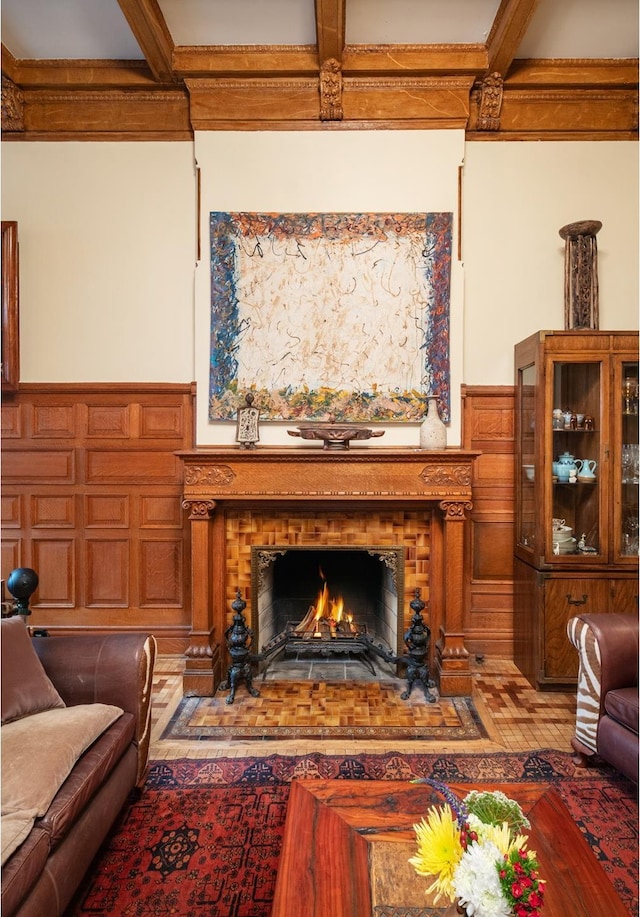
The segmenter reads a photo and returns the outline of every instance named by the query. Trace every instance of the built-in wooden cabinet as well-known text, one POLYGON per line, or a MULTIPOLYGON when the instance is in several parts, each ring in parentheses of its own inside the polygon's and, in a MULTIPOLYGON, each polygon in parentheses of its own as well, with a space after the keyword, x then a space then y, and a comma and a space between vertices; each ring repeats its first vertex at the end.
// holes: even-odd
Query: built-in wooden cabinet
POLYGON ((516 445, 515 454, 514 662, 534 686, 542 688, 564 687, 577 681, 577 659, 565 633, 568 619, 579 612, 638 611, 638 333, 579 331, 540 331, 515 346, 516 445))

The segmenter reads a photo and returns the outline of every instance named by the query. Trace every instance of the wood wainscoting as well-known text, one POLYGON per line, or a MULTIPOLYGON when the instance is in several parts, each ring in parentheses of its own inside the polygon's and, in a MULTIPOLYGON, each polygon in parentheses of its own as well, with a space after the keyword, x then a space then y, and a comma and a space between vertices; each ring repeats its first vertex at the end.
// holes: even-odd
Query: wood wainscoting
POLYGON ((468 386, 462 385, 462 447, 482 453, 473 465, 473 506, 467 526, 464 627, 468 652, 513 659, 514 565, 513 561, 514 527, 514 450, 515 446, 514 391, 512 386, 468 386))
POLYGON ((16 393, 3 397, 2 413, 2 580, 17 566, 36 569, 40 582, 32 601, 30 625, 55 633, 117 630, 150 631, 156 635, 162 653, 181 653, 188 645, 191 616, 189 565, 190 527, 181 506, 183 465, 175 453, 193 445, 193 385, 156 384, 22 384, 16 393))
MULTIPOLYGON (((176 453, 193 447, 193 386, 184 385, 93 384, 89 385, 21 384, 17 393, 5 394, 2 407, 2 578, 19 565, 35 568, 41 581, 34 598, 31 623, 58 632, 117 629, 150 630, 157 636, 162 653, 183 653, 189 647, 192 609, 190 521, 181 506, 183 494, 183 466, 176 453)), ((467 651, 513 659, 513 499, 514 397, 512 387, 462 386, 463 449, 481 453, 473 463, 473 509, 467 514, 464 583, 464 629, 467 651)))

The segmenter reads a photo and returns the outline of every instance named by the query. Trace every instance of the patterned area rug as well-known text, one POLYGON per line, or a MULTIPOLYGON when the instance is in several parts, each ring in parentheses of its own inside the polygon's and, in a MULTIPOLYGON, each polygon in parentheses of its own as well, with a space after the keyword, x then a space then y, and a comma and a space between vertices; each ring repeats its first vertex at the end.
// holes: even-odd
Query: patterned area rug
POLYGON ((349 739, 465 741, 488 737, 472 698, 440 698, 429 704, 422 692, 415 688, 408 700, 402 700, 401 695, 404 685, 391 681, 366 682, 268 681, 260 685, 260 697, 251 697, 242 685, 231 705, 226 704, 227 692, 204 698, 183 698, 161 738, 177 740, 278 740, 296 738, 340 738, 349 739))
POLYGON ((137 917, 269 917, 274 890, 290 785, 292 778, 408 780, 424 776, 455 782, 542 782, 554 785, 631 915, 638 914, 638 816, 637 787, 610 768, 577 769, 569 755, 550 749, 530 753, 481 755, 405 754, 362 755, 354 757, 309 755, 295 757, 237 758, 163 761, 152 764, 146 788, 139 799, 131 800, 101 851, 74 905, 67 912, 66 917, 105 917, 116 914, 137 917))

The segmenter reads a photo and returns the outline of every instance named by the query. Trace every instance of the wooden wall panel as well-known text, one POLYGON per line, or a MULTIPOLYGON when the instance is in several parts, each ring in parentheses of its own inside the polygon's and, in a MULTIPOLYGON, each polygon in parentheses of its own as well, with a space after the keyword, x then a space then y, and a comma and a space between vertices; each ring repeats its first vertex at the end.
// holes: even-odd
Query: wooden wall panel
POLYGON ((175 453, 193 447, 193 386, 129 384, 64 385, 26 384, 4 398, 2 409, 2 579, 17 566, 33 566, 41 581, 31 603, 30 625, 49 629, 51 633, 97 630, 152 630, 163 652, 182 652, 187 648, 191 617, 191 584, 189 575, 190 527, 182 505, 182 464, 175 453))
POLYGON ((139 590, 140 588, 140 605, 145 608, 157 606, 176 607, 180 606, 183 584, 182 541, 174 539, 161 541, 140 541, 141 556, 139 590))
POLYGON ((475 653, 513 659, 513 577, 514 465, 514 393, 511 387, 462 386, 463 447, 483 452, 474 464, 473 505, 468 528, 465 605, 466 609, 465 629, 467 649, 475 653))
POLYGON ((2 406, 1 417, 1 430, 3 439, 18 438, 21 436, 21 414, 17 405, 7 404, 6 399, 2 406))
POLYGON ((178 484, 181 479, 181 466, 178 458, 170 453, 147 452, 140 450, 123 452, 90 450, 86 454, 86 473, 87 481, 94 484, 109 483, 144 483, 153 482, 178 484))
POLYGON ((9 537, 3 537, 1 555, 1 559, 3 575, 2 576, 3 581, 11 570, 21 566, 23 566, 21 558, 22 556, 22 549, 21 540, 9 537), (7 570, 7 575, 3 572, 7 570))
POLYGON ((85 527, 90 528, 127 528, 129 524, 129 512, 130 498, 128 494, 91 494, 85 496, 85 527))
POLYGON ((37 592, 37 602, 44 608, 73 608, 76 601, 76 543, 72 537, 62 538, 42 537, 34 535, 31 540, 31 557, 28 563, 24 562, 24 566, 30 566, 38 572, 40 581, 37 592))
POLYGON ((2 470, 2 480, 17 483, 50 483, 55 482, 73 484, 75 472, 74 459, 74 454, 71 450, 57 451, 38 451, 34 449, 27 450, 3 451, 2 470))
POLYGON ((127 438, 129 434, 129 405, 87 405, 87 439, 97 438, 127 438))
POLYGON ((128 543, 126 539, 116 540, 91 537, 84 542, 83 566, 86 570, 86 607, 101 607, 116 606, 126 608, 129 604, 128 571, 128 543))
POLYGON ((10 528, 20 528, 22 516, 22 497, 19 495, 11 495, 3 494, 1 501, 1 514, 0 518, 2 522, 3 529, 10 528))
POLYGON ((75 499, 72 495, 32 494, 30 502, 31 519, 33 528, 44 528, 48 527, 65 528, 74 527, 76 523, 76 515, 75 511, 76 503, 75 499))
POLYGON ((72 405, 58 406, 50 406, 34 405, 32 421, 32 438, 73 438, 75 434, 74 409, 72 405))

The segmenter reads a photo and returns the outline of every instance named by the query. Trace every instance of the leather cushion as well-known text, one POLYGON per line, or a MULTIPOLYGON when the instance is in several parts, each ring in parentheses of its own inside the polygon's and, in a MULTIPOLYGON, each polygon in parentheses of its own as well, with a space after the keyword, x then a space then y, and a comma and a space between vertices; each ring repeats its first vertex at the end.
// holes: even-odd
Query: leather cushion
POLYGON ((31 889, 44 869, 50 852, 49 835, 36 827, 32 829, 26 840, 2 868, 2 911, 3 917, 10 917, 17 910, 20 903, 31 889))
POLYGON ((639 728, 639 699, 637 687, 630 687, 614 689, 608 692, 605 698, 605 708, 606 714, 633 732, 638 736, 639 728))
POLYGON ((0 643, 1 657, 1 720, 3 724, 16 720, 34 713, 65 706, 64 702, 46 673, 35 651, 24 623, 19 615, 1 620, 1 639, 0 643))
POLYGON ((84 753, 63 785, 45 814, 36 824, 48 831, 52 850, 63 839, 78 819, 79 815, 107 779, 127 750, 132 745, 135 734, 135 720, 132 714, 125 713, 84 753))

